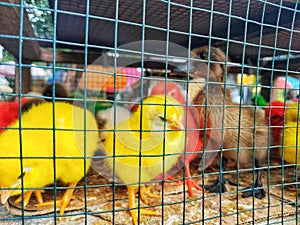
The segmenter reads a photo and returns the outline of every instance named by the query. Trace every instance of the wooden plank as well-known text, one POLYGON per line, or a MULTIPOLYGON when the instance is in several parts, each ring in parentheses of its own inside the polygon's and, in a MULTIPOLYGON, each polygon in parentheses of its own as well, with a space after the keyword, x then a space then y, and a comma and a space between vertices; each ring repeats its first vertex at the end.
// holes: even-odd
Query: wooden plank
MULTIPOLYGON (((57 52, 56 50, 56 62, 59 63, 71 63, 84 64, 84 52, 63 52, 58 50, 57 52)), ((41 47, 40 52, 39 62, 40 61, 45 62, 49 62, 49 63, 53 62, 53 51, 50 49, 42 49, 41 47)), ((88 63, 93 63, 94 60, 98 58, 101 54, 88 54, 88 63)))
MULTIPOLYGON (((32 89, 32 80, 30 67, 22 67, 22 93, 27 93, 31 91, 32 89)), ((15 92, 18 93, 19 93, 19 73, 18 68, 17 66, 15 71, 16 77, 15 75, 16 80, 14 81, 16 81, 15 92)), ((27 61, 26 63, 28 63, 27 61)))
MULTIPOLYGON (((20 7, 6 6, 0 5, 0 28, 1 26, 0 34, 6 35, 19 36, 20 34, 20 7)), ((32 61, 38 59, 40 54, 40 47, 38 41, 32 40, 33 41, 25 40, 22 44, 22 58, 32 61)), ((19 38, 5 38, 1 37, 0 40, 0 44, 15 57, 19 59, 19 38)), ((24 8, 23 25, 23 37, 35 38, 35 35, 31 23, 29 20, 28 15, 24 8)), ((15 4, 20 4, 20 0, 1 0, 4 2, 15 4)))

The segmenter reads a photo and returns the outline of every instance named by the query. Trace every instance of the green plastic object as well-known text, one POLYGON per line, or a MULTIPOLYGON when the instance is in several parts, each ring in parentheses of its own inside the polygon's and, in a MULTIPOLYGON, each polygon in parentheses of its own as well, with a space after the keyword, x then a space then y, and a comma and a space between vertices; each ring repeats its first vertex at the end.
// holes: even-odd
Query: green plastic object
POLYGON ((254 96, 251 100, 253 105, 256 105, 261 107, 265 107, 267 104, 266 100, 262 97, 264 96, 258 95, 254 96))

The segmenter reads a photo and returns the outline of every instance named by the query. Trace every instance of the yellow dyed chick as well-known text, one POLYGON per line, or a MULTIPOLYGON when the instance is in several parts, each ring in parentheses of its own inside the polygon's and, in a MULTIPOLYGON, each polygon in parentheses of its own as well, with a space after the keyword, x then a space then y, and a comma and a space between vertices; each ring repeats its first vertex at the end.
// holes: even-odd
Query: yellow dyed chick
POLYGON ((283 141, 282 144, 282 150, 279 151, 281 156, 283 156, 285 161, 289 163, 296 163, 298 159, 298 164, 300 164, 300 131, 299 127, 300 125, 300 120, 297 125, 297 123, 298 115, 300 112, 298 113, 298 103, 293 103, 288 105, 286 113, 286 122, 284 127, 282 130, 281 140, 283 141), (298 147, 298 151, 297 153, 297 149, 298 147), (283 155, 281 154, 284 153, 283 155))
MULTIPOLYGON (((4 132, 0 136, 0 170, 1 202, 4 204, 9 197, 21 194, 22 182, 24 189, 24 200, 23 205, 27 205, 34 189, 40 189, 55 182, 55 177, 68 185, 70 189, 66 190, 62 200, 57 200, 57 206, 60 207, 60 215, 64 214, 64 210, 69 203, 72 197, 74 189, 77 184, 86 173, 90 166, 91 158, 84 158, 84 156, 91 157, 97 149, 98 145, 98 134, 96 121, 92 114, 88 111, 67 103, 58 102, 54 105, 49 102, 34 106, 27 112, 22 115, 21 120, 21 140, 19 130, 19 120, 15 122, 4 132), (23 157, 22 162, 22 171, 21 168, 20 157, 23 157), (10 188, 6 190, 2 188, 10 188), (53 106, 55 110, 53 113, 53 106), (55 125, 53 127, 53 120, 55 125), (18 188, 14 190, 12 188, 18 188)), ((38 198, 38 202, 45 205, 54 204, 50 202, 42 203, 41 191, 34 191, 38 198)), ((22 197, 16 200, 21 201, 22 197)))
MULTIPOLYGON (((107 136, 104 145, 105 154, 110 157, 106 159, 112 171, 114 167, 116 175, 122 179, 128 190, 128 195, 130 212, 134 225, 138 224, 138 211, 137 209, 135 195, 138 190, 138 186, 140 186, 140 197, 145 203, 148 197, 156 197, 161 198, 161 196, 155 195, 149 192, 141 182, 148 182, 156 178, 157 176, 167 172, 177 162, 184 147, 184 129, 182 120, 183 116, 183 109, 176 100, 170 97, 165 98, 163 95, 154 95, 143 100, 143 107, 139 106, 135 112, 131 115, 129 119, 117 124, 115 136, 113 132, 107 132, 107 136)), ((140 208, 140 215, 159 215, 157 212, 140 208)))
POLYGON ((294 103, 287 104, 286 111, 287 111, 286 114, 286 122, 297 122, 298 119, 300 122, 300 111, 298 114, 299 108, 298 102, 292 102, 294 103), (298 115, 299 113, 299 117, 298 115))

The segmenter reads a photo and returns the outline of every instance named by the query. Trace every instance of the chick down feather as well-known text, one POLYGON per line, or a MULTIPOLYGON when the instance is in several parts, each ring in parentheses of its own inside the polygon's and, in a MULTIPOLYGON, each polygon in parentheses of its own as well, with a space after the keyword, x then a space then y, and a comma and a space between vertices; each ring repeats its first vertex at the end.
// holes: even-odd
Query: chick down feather
POLYGON ((21 122, 18 120, 11 125, 8 129, 0 135, 0 186, 8 188, 20 188, 13 191, 11 195, 16 195, 21 193, 21 179, 23 179, 23 188, 41 188, 55 182, 55 178, 65 183, 76 182, 80 180, 86 173, 90 166, 91 159, 98 146, 98 139, 97 125, 96 121, 91 113, 80 108, 67 103, 58 102, 54 105, 51 103, 43 103, 33 107, 20 118, 21 122), (20 160, 22 160, 22 171, 20 160))

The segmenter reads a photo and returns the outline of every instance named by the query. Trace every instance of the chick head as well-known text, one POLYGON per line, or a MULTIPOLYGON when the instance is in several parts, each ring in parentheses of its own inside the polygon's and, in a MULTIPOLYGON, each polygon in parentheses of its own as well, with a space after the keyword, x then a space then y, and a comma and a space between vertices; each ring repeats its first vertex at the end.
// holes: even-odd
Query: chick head
MULTIPOLYGON (((218 48, 217 48, 210 46, 210 50, 208 46, 203 46, 192 50, 194 57, 192 58, 199 58, 206 61, 206 63, 210 62, 209 65, 210 69, 214 74, 216 77, 217 81, 222 82, 223 82, 223 77, 226 70, 224 62, 226 61, 226 56, 223 51, 218 48)), ((195 60, 192 64, 196 71, 200 71, 200 65, 202 68, 202 64, 196 61, 195 60)))
POLYGON ((213 77, 213 81, 223 82, 223 78, 226 71, 224 62, 226 61, 226 56, 223 51, 218 48, 212 47, 205 46, 196 48, 191 51, 190 60, 174 69, 170 75, 180 75, 183 73, 190 73, 193 77, 202 78, 207 78, 207 74, 210 81, 213 77), (209 63, 209 69, 208 66, 208 61, 209 63))
POLYGON ((141 112, 143 121, 142 123, 142 127, 147 128, 151 130, 180 130, 184 129, 183 122, 183 117, 184 113, 182 105, 178 101, 171 97, 167 96, 160 95, 150 96, 143 100, 143 106, 138 108, 136 112, 134 112, 133 117, 139 120, 141 112))

